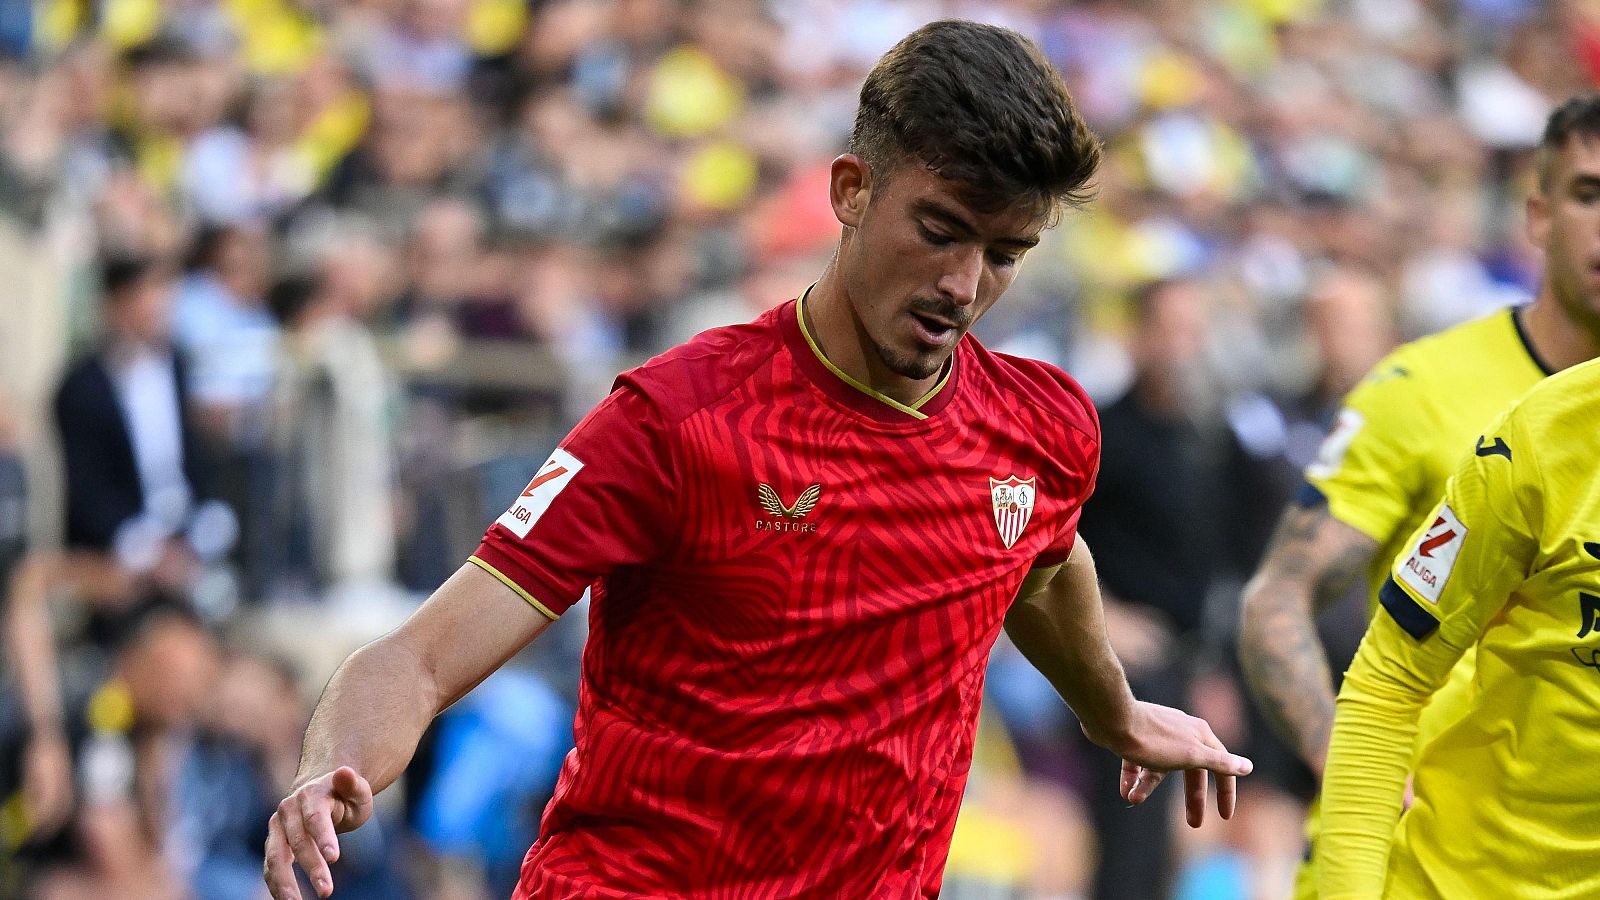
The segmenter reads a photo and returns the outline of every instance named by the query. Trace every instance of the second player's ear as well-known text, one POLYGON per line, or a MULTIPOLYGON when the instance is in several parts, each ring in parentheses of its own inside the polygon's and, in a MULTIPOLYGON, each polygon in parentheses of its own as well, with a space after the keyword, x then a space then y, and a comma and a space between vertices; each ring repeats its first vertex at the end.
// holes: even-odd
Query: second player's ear
POLYGON ((1550 229, 1550 218, 1549 201, 1542 189, 1537 189, 1528 196, 1525 206, 1525 233, 1529 241, 1544 252, 1550 229))
POLYGON ((838 221, 846 227, 853 228, 858 227, 869 202, 872 189, 872 173, 864 160, 852 153, 838 156, 832 163, 830 174, 830 201, 838 221))

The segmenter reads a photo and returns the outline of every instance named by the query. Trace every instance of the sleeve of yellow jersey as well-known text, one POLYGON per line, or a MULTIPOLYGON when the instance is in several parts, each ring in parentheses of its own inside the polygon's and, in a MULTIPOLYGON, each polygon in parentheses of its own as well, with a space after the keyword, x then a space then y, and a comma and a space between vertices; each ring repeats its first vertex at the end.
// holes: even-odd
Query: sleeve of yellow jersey
POLYGON ((1391 357, 1378 365, 1348 396, 1317 456, 1304 472, 1308 483, 1327 498, 1330 511, 1338 520, 1368 535, 1382 547, 1409 521, 1423 484, 1419 447, 1430 446, 1424 439, 1430 427, 1424 391, 1419 389, 1418 374, 1411 371, 1404 362, 1391 357))
POLYGON ((1529 573, 1537 549, 1542 500, 1534 444, 1521 433, 1514 410, 1490 429, 1449 481, 1446 494, 1399 554, 1379 596, 1384 611, 1375 617, 1346 676, 1339 696, 1322 797, 1322 835, 1319 850, 1319 896, 1325 900, 1382 897, 1390 844, 1399 815, 1419 716, 1428 698, 1445 682, 1454 663, 1479 637, 1529 573))

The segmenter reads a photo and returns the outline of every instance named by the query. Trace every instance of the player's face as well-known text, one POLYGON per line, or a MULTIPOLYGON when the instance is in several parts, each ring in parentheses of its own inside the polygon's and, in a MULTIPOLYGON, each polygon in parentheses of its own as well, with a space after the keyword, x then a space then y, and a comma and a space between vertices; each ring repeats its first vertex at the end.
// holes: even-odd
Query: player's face
POLYGON ((1600 139, 1576 134, 1552 160, 1547 191, 1537 193, 1529 199, 1527 209, 1529 237, 1544 250, 1547 285, 1562 308, 1577 321, 1593 328, 1600 327, 1600 139))
POLYGON ((960 200, 953 184, 916 163, 901 164, 887 180, 874 180, 859 159, 848 155, 835 162, 834 205, 842 223, 856 231, 841 249, 840 261, 845 289, 858 321, 884 369, 906 378, 924 380, 939 372, 969 328, 986 313, 1014 279, 1024 253, 1036 244, 1046 218, 1026 204, 991 214, 977 213, 960 200))

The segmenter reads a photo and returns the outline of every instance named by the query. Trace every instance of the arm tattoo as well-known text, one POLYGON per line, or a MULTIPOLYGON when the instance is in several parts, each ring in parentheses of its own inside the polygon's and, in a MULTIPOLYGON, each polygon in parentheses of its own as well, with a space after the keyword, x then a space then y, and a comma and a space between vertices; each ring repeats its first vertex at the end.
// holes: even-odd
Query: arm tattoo
POLYGON ((1329 664, 1315 630, 1315 615, 1339 597, 1364 571, 1379 547, 1371 538, 1333 517, 1324 502, 1310 506, 1291 506, 1282 517, 1261 566, 1244 590, 1244 606, 1239 643, 1241 664, 1256 701, 1278 733, 1319 772, 1334 718, 1334 698, 1329 664))

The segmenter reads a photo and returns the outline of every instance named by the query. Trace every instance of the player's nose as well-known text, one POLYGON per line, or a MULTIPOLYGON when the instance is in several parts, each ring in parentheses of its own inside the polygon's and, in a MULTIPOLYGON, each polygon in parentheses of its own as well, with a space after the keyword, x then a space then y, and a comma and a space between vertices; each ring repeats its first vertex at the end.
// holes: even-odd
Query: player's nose
POLYGON ((938 285, 941 292, 952 301, 963 306, 976 302, 979 283, 983 272, 983 252, 981 248, 973 248, 958 255, 955 259, 955 265, 944 273, 938 285))

